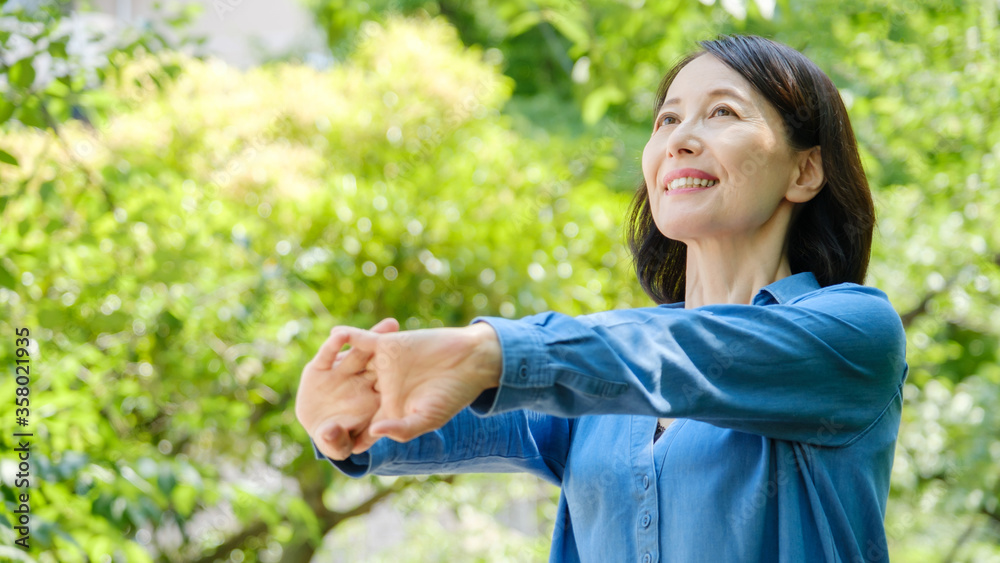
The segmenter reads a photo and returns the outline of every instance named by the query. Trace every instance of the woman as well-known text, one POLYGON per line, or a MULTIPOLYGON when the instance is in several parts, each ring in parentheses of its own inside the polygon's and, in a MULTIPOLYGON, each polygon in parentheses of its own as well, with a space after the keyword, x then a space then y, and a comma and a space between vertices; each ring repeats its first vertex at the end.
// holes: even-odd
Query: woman
POLYGON ((862 285, 868 262, 875 213, 846 110, 833 83, 811 61, 789 47, 753 35, 710 40, 668 72, 658 91, 651 134, 642 157, 643 181, 629 217, 629 240, 641 284, 659 306, 572 317, 550 312, 515 320, 478 316, 468 327, 397 332, 398 324, 389 318, 371 331, 339 326, 304 371, 295 411, 313 440, 317 459, 327 458, 347 475, 528 471, 562 487, 551 555, 551 561, 788 561, 877 561, 889 559, 883 523, 906 370, 903 325, 882 291, 862 285))

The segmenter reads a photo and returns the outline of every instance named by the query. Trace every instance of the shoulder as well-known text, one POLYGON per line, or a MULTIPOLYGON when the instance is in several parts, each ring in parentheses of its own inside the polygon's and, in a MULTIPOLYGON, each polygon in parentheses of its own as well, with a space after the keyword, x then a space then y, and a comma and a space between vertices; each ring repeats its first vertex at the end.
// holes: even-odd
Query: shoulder
POLYGON ((858 319, 875 324, 884 329, 891 329, 901 333, 903 328, 900 317, 883 291, 877 288, 853 283, 842 283, 816 289, 790 299, 784 305, 831 314, 836 319, 858 319))
POLYGON ((897 371, 905 361, 905 330, 900 317, 884 292, 877 288, 851 283, 843 283, 820 288, 798 296, 784 304, 790 309, 797 309, 799 315, 824 326, 826 332, 835 334, 834 340, 850 343, 850 348, 867 353, 888 363, 897 371))
POLYGON ((873 299, 887 303, 889 303, 889 299, 883 291, 876 287, 857 284, 848 282, 817 288, 797 296, 789 300, 788 304, 805 300, 820 298, 831 298, 836 299, 840 298, 853 299, 873 299))

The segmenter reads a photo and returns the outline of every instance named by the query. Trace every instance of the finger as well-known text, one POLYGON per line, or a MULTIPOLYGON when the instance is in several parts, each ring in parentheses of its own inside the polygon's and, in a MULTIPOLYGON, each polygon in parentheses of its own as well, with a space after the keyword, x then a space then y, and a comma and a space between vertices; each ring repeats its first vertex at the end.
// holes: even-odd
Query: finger
MULTIPOLYGON (((382 401, 378 408, 361 435, 362 440, 359 445, 358 439, 355 442, 355 448, 362 444, 373 444, 384 436, 381 435, 373 435, 372 428, 381 422, 396 419, 399 417, 388 414, 384 401, 382 401)), ((398 416, 402 416, 401 412, 398 416)), ((380 398, 384 399, 384 396, 380 398)))
MULTIPOLYGON (((346 343, 352 347, 369 353, 374 352, 378 339, 377 332, 348 326, 339 326, 331 329, 331 336, 343 334, 347 337, 346 343)), ((375 326, 393 326, 393 323, 398 327, 398 322, 391 318, 392 323, 387 323, 390 319, 386 319, 375 326)))
POLYGON ((329 450, 334 454, 333 458, 337 460, 343 460, 349 457, 353 443, 347 431, 337 423, 331 421, 320 425, 318 432, 320 438, 329 450))
POLYGON ((366 366, 368 372, 362 377, 371 382, 373 390, 379 394, 379 407, 368 424, 373 424, 381 420, 399 419, 405 416, 404 405, 408 391, 402 387, 405 382, 401 377, 398 366, 384 355, 374 358, 366 366), (368 375, 373 375, 374 379, 368 375))
POLYGON ((360 375, 373 384, 373 388, 377 393, 380 390, 378 382, 378 371, 377 366, 374 362, 375 356, 374 354, 368 357, 368 361, 360 375))
POLYGON ((374 352, 377 341, 379 337, 379 333, 352 327, 337 327, 331 333, 331 339, 345 338, 344 342, 351 346, 350 353, 343 357, 342 363, 338 364, 338 369, 343 373, 355 374, 364 371, 374 352))
MULTIPOLYGON (((393 318, 385 318, 370 329, 373 332, 383 334, 399 331, 399 324, 397 320, 393 318)), ((335 366, 351 353, 353 349, 350 349, 345 351, 339 352, 333 364, 335 366)), ((375 381, 376 377, 374 373, 368 371, 363 373, 363 376, 370 381, 375 381)), ((332 329, 331 332, 336 329, 332 329)))
POLYGON ((385 319, 384 319, 372 327, 371 331, 380 333, 399 332, 399 322, 395 319, 390 317, 385 319))
POLYGON ((332 366, 335 360, 339 358, 338 354, 343 346, 348 340, 348 335, 343 332, 333 332, 321 346, 312 362, 317 369, 322 370, 329 370, 332 366))
MULTIPOLYGON (((339 352, 330 369, 339 369, 343 361, 348 358, 352 357, 362 356, 366 355, 362 350, 349 349, 339 352)), ((374 374, 365 374, 366 378, 374 379, 374 374)), ((352 362, 352 367, 356 367, 355 362, 352 362)))
POLYGON ((399 443, 407 442, 427 432, 434 430, 434 425, 425 416, 420 413, 413 413, 401 419, 383 420, 372 424, 369 428, 369 433, 374 437, 380 437, 385 436, 399 443))

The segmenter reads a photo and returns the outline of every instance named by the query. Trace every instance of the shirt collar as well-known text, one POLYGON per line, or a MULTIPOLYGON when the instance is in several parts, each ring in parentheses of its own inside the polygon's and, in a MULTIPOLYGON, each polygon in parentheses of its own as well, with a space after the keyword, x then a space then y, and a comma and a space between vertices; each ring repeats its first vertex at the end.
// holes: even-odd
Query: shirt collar
MULTIPOLYGON (((751 301, 751 305, 759 305, 782 304, 804 294, 821 288, 812 272, 801 272, 781 279, 761 288, 751 301)), ((671 308, 684 308, 685 303, 681 301, 672 303, 662 304, 658 307, 671 308)))
POLYGON ((796 297, 821 288, 812 272, 802 272, 797 274, 791 275, 776 281, 760 289, 752 301, 753 305, 778 304, 783 304, 796 297))

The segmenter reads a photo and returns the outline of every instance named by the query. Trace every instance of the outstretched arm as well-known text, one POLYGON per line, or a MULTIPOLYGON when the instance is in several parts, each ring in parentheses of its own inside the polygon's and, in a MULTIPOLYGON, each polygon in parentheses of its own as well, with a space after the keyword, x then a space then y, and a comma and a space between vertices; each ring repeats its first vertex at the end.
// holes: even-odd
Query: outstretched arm
POLYGON ((905 378, 905 336, 900 319, 882 292, 869 287, 847 284, 808 294, 783 305, 711 305, 689 310, 667 306, 611 311, 576 318, 549 312, 516 320, 489 317, 478 319, 493 325, 502 343, 504 368, 499 387, 483 394, 471 405, 474 411, 484 416, 522 407, 561 416, 592 414, 637 414, 701 420, 720 426, 770 437, 833 446, 846 444, 872 423, 890 402, 905 378))
MULTIPOLYGON (((556 485, 561 483, 569 449, 574 420, 523 410, 513 411, 490 417, 479 417, 466 407, 443 426, 405 443, 398 443, 388 438, 380 439, 365 452, 354 454, 343 460, 330 459, 334 467, 349 476, 357 478, 371 474, 384 475, 411 475, 428 474, 528 472, 556 485)), ((326 458, 313 443, 316 459, 326 458)))
POLYGON ((905 374, 905 338, 899 318, 880 290, 847 284, 808 294, 783 305, 712 305, 690 310, 666 306, 610 311, 576 318, 550 312, 515 320, 481 316, 465 329, 436 329, 381 335, 349 328, 349 340, 372 353, 383 401, 368 431, 374 437, 385 435, 404 442, 442 425, 470 402, 475 413, 489 415, 525 408, 567 418, 589 414, 640 414, 698 419, 725 427, 787 440, 816 441, 829 446, 846 444, 876 418, 893 397, 905 374), (490 381, 499 365, 499 385, 490 391, 490 381), (485 322, 497 333, 470 330, 485 322))

